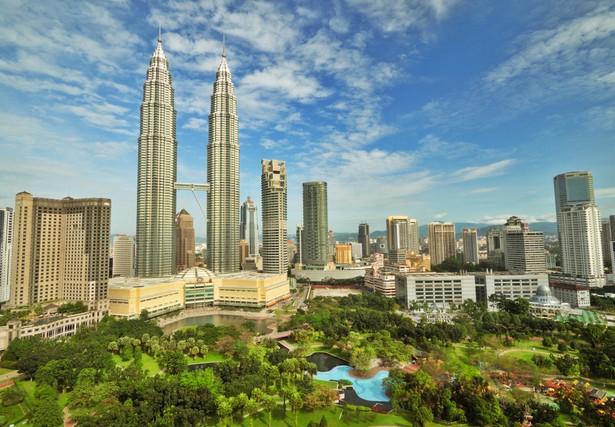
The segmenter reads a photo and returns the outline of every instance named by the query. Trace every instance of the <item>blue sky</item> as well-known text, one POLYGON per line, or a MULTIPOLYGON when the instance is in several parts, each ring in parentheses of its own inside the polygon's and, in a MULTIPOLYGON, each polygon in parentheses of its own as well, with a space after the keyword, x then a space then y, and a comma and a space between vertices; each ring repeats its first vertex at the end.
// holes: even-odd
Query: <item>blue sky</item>
MULTIPOLYGON (((552 176, 572 170, 593 170, 599 208, 604 216, 615 213, 615 4, 610 1, 492 1, 432 0, 224 1, 57 1, 31 2, 4 0, 0 22, 0 206, 13 206, 15 193, 25 190, 39 197, 110 197, 113 201, 112 232, 135 233, 137 143, 142 86, 161 20, 164 46, 173 77, 179 146, 178 177, 179 182, 205 182, 206 170, 207 118, 215 71, 220 61, 222 35, 226 37, 227 58, 236 88, 240 126, 242 201, 249 195, 260 205, 260 159, 286 160, 288 171, 288 221, 291 232, 302 219, 301 182, 327 180, 329 191, 329 226, 336 231, 356 231, 359 222, 368 220, 373 230, 383 230, 387 215, 409 215, 423 224, 436 220, 501 224, 511 214, 530 222, 555 219, 552 176)), ((204 219, 191 192, 179 192, 177 209, 185 208, 194 216, 198 235, 204 236, 204 219)))

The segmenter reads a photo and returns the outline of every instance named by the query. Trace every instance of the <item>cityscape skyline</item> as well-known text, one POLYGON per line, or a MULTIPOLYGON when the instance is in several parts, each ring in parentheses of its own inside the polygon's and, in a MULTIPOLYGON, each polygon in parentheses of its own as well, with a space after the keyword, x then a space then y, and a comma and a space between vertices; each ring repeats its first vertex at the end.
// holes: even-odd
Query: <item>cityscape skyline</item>
MULTIPOLYGON (((597 204, 604 218, 615 211, 615 177, 608 160, 615 154, 610 139, 614 127, 615 61, 608 53, 615 42, 615 8, 607 3, 598 2, 533 5, 525 1, 499 8, 459 1, 438 7, 439 2, 391 2, 378 10, 358 0, 338 3, 327 11, 315 5, 309 11, 294 2, 275 8, 267 1, 250 8, 238 1, 189 11, 185 3, 133 7, 120 3, 107 7, 86 2, 78 11, 54 2, 24 8, 10 3, 3 14, 0 45, 5 57, 0 65, 0 93, 5 101, 0 112, 0 183, 0 206, 13 207, 15 193, 26 190, 41 197, 108 197, 114 201, 112 233, 134 234, 139 95, 147 62, 155 46, 158 18, 162 20, 165 53, 171 63, 177 99, 178 182, 205 182, 208 97, 222 49, 222 34, 227 35, 227 49, 234 71, 240 121, 241 197, 259 200, 261 158, 286 158, 288 173, 288 226, 302 223, 301 184, 310 181, 328 181, 330 228, 338 232, 353 232, 362 221, 381 231, 389 215, 408 215, 423 225, 436 220, 502 224, 514 214, 531 223, 538 219, 555 222, 551 178, 564 171, 587 170, 594 172, 597 204), (79 24, 85 19, 94 24, 86 30, 79 24)), ((176 210, 202 211, 188 192, 179 192, 176 210)), ((195 214, 196 235, 204 235, 204 219, 195 214)))

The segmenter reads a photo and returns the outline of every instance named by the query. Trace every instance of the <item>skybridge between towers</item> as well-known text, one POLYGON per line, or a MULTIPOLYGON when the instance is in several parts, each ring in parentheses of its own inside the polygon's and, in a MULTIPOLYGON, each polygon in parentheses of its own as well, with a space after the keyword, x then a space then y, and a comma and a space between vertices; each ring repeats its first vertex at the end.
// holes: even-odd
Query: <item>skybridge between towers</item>
POLYGON ((209 184, 184 183, 177 183, 177 181, 174 185, 174 190, 187 190, 191 191, 202 213, 204 218, 207 219, 206 215, 202 208, 197 196, 196 197, 195 191, 200 191, 207 192, 211 189, 209 184))

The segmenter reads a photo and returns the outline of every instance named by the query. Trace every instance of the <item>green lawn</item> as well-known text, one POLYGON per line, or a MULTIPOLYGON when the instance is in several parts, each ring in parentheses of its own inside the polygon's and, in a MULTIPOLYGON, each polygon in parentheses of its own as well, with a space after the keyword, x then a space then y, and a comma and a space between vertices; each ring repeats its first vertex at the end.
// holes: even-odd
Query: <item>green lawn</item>
MULTIPOLYGON (((153 357, 149 355, 144 353, 142 357, 143 370, 149 371, 150 376, 156 375, 160 371, 160 367, 156 361, 153 357)), ((123 361, 120 355, 113 355, 113 359, 116 364, 121 367, 124 368, 128 367, 132 362, 133 364, 133 359, 127 361, 123 361)))
POLYGON ((316 386, 324 386, 328 388, 337 389, 338 385, 339 384, 335 381, 322 380, 314 379, 313 381, 316 386))
POLYGON ((15 370, 4 368, 0 368, 0 375, 3 375, 14 371, 15 370))
POLYGON ((202 356, 195 358, 191 356, 185 356, 188 360, 188 364, 204 363, 209 362, 217 362, 229 359, 229 357, 225 355, 219 353, 213 352, 209 352, 206 356, 202 357, 202 356))

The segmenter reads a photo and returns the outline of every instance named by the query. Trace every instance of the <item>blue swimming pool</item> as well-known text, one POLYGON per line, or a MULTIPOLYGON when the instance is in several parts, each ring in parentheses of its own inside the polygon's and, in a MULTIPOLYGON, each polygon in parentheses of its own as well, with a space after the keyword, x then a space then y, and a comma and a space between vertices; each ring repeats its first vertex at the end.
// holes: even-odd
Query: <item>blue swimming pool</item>
POLYGON ((360 398, 370 401, 391 401, 385 394, 382 382, 384 378, 388 377, 389 373, 386 371, 380 371, 373 377, 369 379, 355 379, 347 373, 353 368, 347 365, 341 365, 325 372, 318 372, 315 378, 321 380, 338 380, 345 379, 352 382, 354 390, 360 398))

